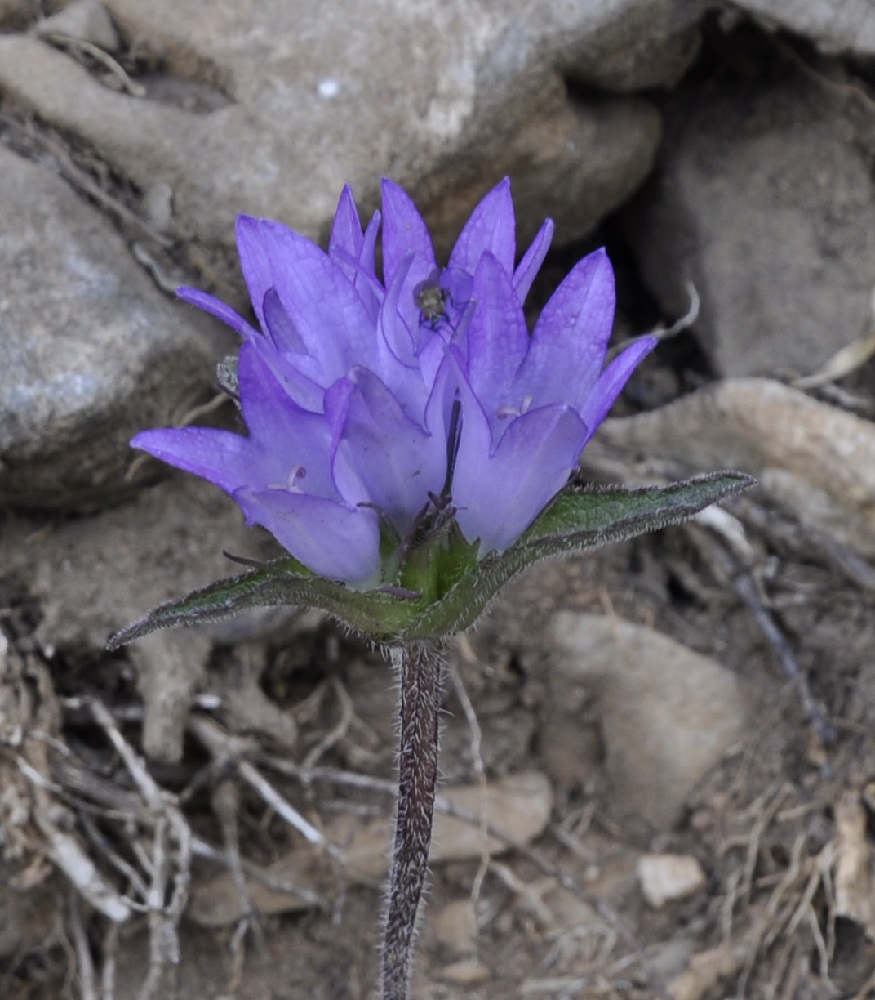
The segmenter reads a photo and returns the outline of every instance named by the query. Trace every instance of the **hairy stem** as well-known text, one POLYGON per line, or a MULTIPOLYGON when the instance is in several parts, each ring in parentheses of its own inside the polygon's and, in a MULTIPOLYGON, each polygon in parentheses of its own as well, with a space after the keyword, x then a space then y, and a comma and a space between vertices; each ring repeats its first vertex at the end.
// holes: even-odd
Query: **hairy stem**
POLYGON ((382 948, 382 1000, 406 1000, 418 907, 427 873, 433 818, 439 742, 439 711, 443 668, 439 649, 430 643, 396 648, 392 652, 393 663, 399 672, 400 708, 399 782, 394 843, 382 948))

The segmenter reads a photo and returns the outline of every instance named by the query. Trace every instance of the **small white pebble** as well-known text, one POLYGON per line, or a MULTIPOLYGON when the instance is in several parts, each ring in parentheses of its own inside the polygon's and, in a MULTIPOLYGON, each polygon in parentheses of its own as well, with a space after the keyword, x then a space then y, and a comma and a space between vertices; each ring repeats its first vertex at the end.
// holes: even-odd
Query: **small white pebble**
POLYGON ((476 950, 477 936, 477 917, 474 902, 469 898, 452 902, 441 908, 432 918, 431 929, 438 942, 455 956, 473 956, 476 950))
POLYGON ((466 960, 453 963, 444 967, 439 974, 441 979, 447 982, 462 986, 476 985, 488 981, 491 977, 490 969, 480 962, 473 960, 466 960))
POLYGON ((142 199, 142 208, 144 217, 151 227, 160 232, 165 232, 169 229, 173 215, 173 189, 169 184, 163 181, 158 181, 151 184, 146 190, 142 199))
POLYGON ((642 856, 638 861, 637 872, 643 895, 650 906, 657 909, 669 902, 681 899, 691 895, 705 885, 705 875, 699 862, 693 856, 662 854, 642 856))
POLYGON ((335 79, 329 78, 318 81, 317 89, 320 97, 327 99, 333 98, 339 93, 340 87, 339 82, 335 79))

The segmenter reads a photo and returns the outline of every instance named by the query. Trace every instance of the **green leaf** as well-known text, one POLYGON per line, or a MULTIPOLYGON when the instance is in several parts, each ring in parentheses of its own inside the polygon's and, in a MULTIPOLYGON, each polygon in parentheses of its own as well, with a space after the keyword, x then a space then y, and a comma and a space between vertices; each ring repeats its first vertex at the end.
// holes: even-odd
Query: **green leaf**
POLYGON ((405 640, 431 638, 463 630, 474 623, 507 583, 529 566, 548 558, 568 556, 683 521, 713 503, 755 485, 755 480, 746 474, 730 471, 710 474, 662 487, 627 488, 621 487, 568 487, 557 495, 515 544, 499 556, 484 559, 474 572, 462 577, 443 600, 426 608, 419 619, 410 626, 403 636, 405 640))
POLYGON ((374 637, 400 632, 421 607, 416 598, 381 590, 362 592, 353 590, 341 584, 315 576, 291 557, 267 563, 264 567, 215 582, 182 598, 160 605, 110 638, 107 647, 110 651, 159 629, 218 621, 250 608, 259 606, 298 605, 323 609, 367 636, 374 637))
POLYGON ((582 548, 623 540, 642 533, 680 522, 718 501, 738 493, 756 484, 756 479, 741 472, 723 471, 696 477, 664 486, 650 486, 638 488, 583 486, 568 487, 555 496, 514 546, 530 546, 581 536, 582 548))

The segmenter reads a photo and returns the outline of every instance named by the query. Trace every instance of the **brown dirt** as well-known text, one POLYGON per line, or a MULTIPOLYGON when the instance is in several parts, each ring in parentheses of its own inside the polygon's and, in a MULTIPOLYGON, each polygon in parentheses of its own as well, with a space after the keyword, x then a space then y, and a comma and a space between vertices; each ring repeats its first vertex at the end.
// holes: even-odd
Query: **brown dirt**
MULTIPOLYGON (((875 953, 859 920, 836 917, 837 811, 844 800, 871 826, 869 783, 875 767, 872 598, 777 512, 765 512, 767 529, 748 527, 769 556, 766 598, 839 737, 833 746, 821 747, 773 653, 732 588, 720 580, 695 529, 674 528, 582 559, 532 571, 495 608, 471 639, 474 656, 452 655, 482 730, 481 754, 487 780, 524 768, 549 770, 539 754, 539 735, 550 721, 542 709, 551 649, 544 633, 551 609, 572 608, 611 613, 653 626, 737 671, 756 705, 745 737, 694 793, 685 816, 672 831, 657 833, 625 820, 600 767, 597 714, 580 719, 592 735, 593 759, 581 762, 581 783, 565 788, 555 781, 553 823, 534 847, 553 875, 539 871, 525 852, 515 852, 482 874, 477 861, 451 863, 437 869, 422 929, 416 978, 418 997, 658 997, 654 966, 683 998, 868 996, 875 967, 875 953), (634 879, 634 859, 642 848, 692 854, 707 873, 707 890, 656 913, 644 905, 634 879), (434 928, 448 904, 469 898, 477 885, 477 926, 468 954, 459 954, 434 928), (612 906, 630 937, 559 885, 560 875, 612 906), (472 967, 484 980, 463 982, 472 967)), ((116 855, 145 872, 158 839, 130 775, 82 700, 99 697, 132 747, 140 746, 142 713, 125 654, 114 657, 38 648, 32 637, 41 612, 21 579, 1 578, 0 622, 9 640, 24 734, 4 732, 1 756, 8 922, 1 992, 13 998, 83 997, 83 955, 97 976, 108 953, 116 951, 116 998, 136 997, 149 977, 150 920, 136 914, 114 941, 108 923, 46 862, 45 817, 78 839, 112 885, 123 893, 127 881, 111 861, 116 855), (21 773, 20 757, 55 784, 39 789, 21 773)), ((323 781, 309 786, 266 767, 269 753, 381 778, 392 777, 394 689, 389 668, 373 653, 322 624, 268 649, 259 689, 297 720, 301 738, 294 754, 255 733, 231 733, 288 800, 319 826, 338 812, 387 813, 387 796, 323 781)), ((347 885, 336 871, 323 883, 319 907, 211 928, 180 922, 181 962, 165 975, 153 996, 264 998, 355 998, 372 996, 381 901, 380 886, 347 885)), ((151 775, 197 836, 221 849, 237 836, 241 856, 262 866, 282 855, 297 839, 262 799, 191 737, 180 765, 152 765, 151 775)), ((456 692, 450 686, 442 761, 446 782, 477 781, 471 730, 456 692)), ((217 688, 211 679, 239 665, 245 646, 215 653, 202 692, 217 688)), ((190 870, 194 887, 215 876, 222 866, 195 857, 190 870)), ((220 718, 207 705, 194 710, 195 718, 220 718)), ((743 517, 756 509, 755 497, 736 507, 743 517)))

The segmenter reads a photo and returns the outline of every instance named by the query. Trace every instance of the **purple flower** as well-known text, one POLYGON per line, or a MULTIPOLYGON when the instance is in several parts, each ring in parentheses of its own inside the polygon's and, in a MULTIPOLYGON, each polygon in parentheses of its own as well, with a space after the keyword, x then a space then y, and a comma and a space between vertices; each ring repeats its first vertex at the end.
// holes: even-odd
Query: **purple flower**
POLYGON ((363 231, 349 187, 341 193, 327 252, 277 222, 241 216, 237 224, 238 253, 257 322, 254 327, 219 299, 194 289, 180 288, 179 297, 222 319, 243 337, 238 362, 239 399, 248 436, 213 428, 192 427, 149 430, 136 435, 132 444, 167 462, 215 482, 239 503, 248 522, 265 526, 288 551, 317 574, 365 588, 381 582, 381 541, 408 542, 429 510, 451 510, 465 539, 479 543, 480 556, 509 547, 566 482, 584 447, 638 362, 656 342, 642 337, 602 370, 614 313, 614 274, 602 249, 576 264, 543 310, 530 335, 521 306, 551 242, 552 222, 546 221, 515 268, 515 225, 509 182, 505 179, 484 197, 464 227, 443 270, 438 267, 427 227, 408 196, 388 179, 382 182, 382 208, 363 231), (382 220, 383 280, 375 272, 375 242, 382 220))

